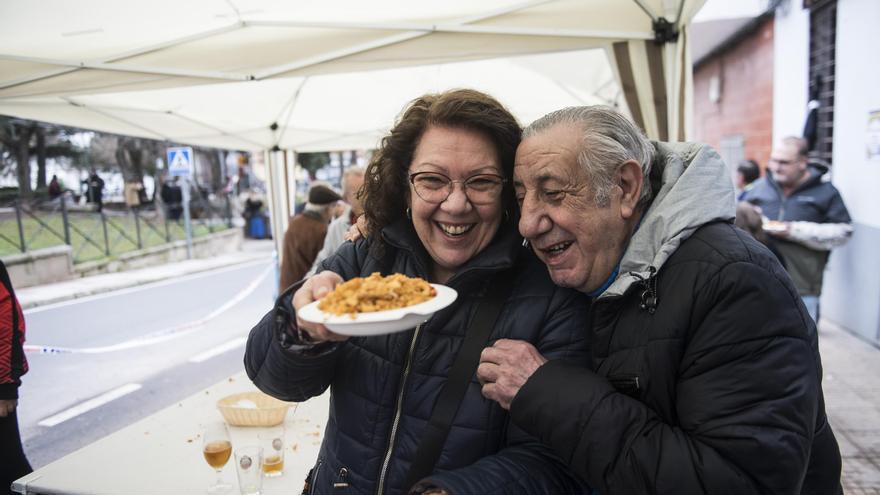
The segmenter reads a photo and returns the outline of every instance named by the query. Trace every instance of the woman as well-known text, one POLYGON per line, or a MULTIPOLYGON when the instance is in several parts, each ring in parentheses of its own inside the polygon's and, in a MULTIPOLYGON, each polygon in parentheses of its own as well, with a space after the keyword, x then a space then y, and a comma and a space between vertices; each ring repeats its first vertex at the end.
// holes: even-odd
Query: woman
POLYGON ((584 489, 565 467, 542 446, 509 423, 505 410, 481 397, 479 384, 472 378, 432 474, 410 487, 405 480, 435 403, 458 351, 479 298, 498 288, 489 286, 506 272, 511 278, 512 295, 504 302, 489 340, 524 338, 555 359, 585 359, 586 304, 579 294, 553 286, 544 267, 522 245, 522 238, 517 233, 511 184, 514 156, 522 132, 512 115, 491 97, 472 90, 457 90, 421 97, 411 102, 374 156, 365 176, 364 211, 375 235, 345 245, 321 264, 325 270, 307 280, 292 298, 284 293, 275 307, 251 332, 244 361, 249 375, 260 389, 283 400, 302 401, 331 389, 330 416, 318 460, 310 476, 311 493, 401 494, 406 493, 579 493, 584 489), (285 318, 343 280, 378 271, 403 273, 450 286, 459 292, 457 301, 415 329, 387 335, 349 338, 331 333, 325 327, 285 318))

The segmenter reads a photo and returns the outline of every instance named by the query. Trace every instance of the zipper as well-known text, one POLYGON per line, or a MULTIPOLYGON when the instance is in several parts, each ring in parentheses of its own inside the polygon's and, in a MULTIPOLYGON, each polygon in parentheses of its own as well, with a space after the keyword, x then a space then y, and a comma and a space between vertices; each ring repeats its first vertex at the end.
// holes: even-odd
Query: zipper
POLYGON ((376 495, 381 495, 383 492, 385 479, 389 465, 392 452, 402 410, 402 401, 406 383, 412 364, 412 359, 416 344, 422 325, 420 323, 415 329, 407 357, 399 390, 395 408, 395 413, 393 421, 387 449, 381 470, 376 495))
POLYGON ((323 463, 323 459, 319 459, 314 468, 312 473, 310 487, 309 485, 308 494, 310 495, 314 495, 316 491, 317 481, 319 472, 321 467, 323 463))
POLYGON ((635 374, 622 374, 624 375, 610 376, 607 379, 612 386, 619 392, 633 398, 638 399, 640 390, 640 383, 639 376, 635 374))

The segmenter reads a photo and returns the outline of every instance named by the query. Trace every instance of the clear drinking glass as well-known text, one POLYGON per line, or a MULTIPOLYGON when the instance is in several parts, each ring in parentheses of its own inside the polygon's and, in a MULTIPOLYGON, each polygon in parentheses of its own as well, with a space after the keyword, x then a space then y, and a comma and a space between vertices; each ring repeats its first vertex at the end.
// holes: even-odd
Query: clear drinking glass
POLYGON ((264 476, 269 477, 276 477, 283 474, 284 464, 285 430, 283 423, 276 426, 262 428, 258 434, 259 442, 263 449, 263 461, 262 468, 264 476))
POLYGON ((227 428, 225 423, 221 422, 215 422, 205 426, 203 432, 203 454, 207 462, 216 472, 217 476, 214 484, 208 487, 208 493, 213 494, 227 493, 231 490, 232 485, 223 481, 222 474, 222 469, 227 463, 232 453, 232 447, 227 428))
POLYGON ((246 446, 235 449, 235 463, 239 486, 241 495, 260 495, 262 487, 262 478, 263 448, 258 446, 246 446))

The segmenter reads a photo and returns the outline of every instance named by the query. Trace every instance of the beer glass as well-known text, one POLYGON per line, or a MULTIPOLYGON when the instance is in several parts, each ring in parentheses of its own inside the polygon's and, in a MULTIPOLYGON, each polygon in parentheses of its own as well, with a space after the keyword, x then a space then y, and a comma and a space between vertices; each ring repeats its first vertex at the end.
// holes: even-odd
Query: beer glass
POLYGON ((243 446, 235 449, 235 463, 238 480, 241 495, 260 495, 262 490, 262 480, 261 469, 263 458, 263 451, 262 447, 256 446, 243 446))
POLYGON ((203 454, 207 462, 216 472, 217 477, 214 483, 208 487, 208 493, 213 494, 227 493, 231 490, 232 485, 223 481, 222 476, 222 469, 227 464, 232 452, 232 446, 225 423, 221 422, 215 422, 205 426, 203 432, 203 454))
POLYGON ((283 423, 276 426, 263 428, 259 431, 258 436, 260 444, 263 448, 263 474, 267 477, 275 477, 283 475, 284 463, 285 430, 283 423))

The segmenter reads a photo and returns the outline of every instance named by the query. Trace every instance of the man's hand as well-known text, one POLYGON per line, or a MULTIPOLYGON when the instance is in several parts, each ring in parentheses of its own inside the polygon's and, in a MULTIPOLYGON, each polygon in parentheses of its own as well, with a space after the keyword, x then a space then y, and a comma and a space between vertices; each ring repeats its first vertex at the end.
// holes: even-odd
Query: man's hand
MULTIPOLYGON (((306 305, 312 302, 323 298, 338 285, 344 281, 336 272, 324 271, 309 278, 292 296, 292 305, 297 312, 306 305)), ((344 341, 350 337, 337 334, 330 331, 323 325, 307 322, 297 317, 297 325, 299 329, 308 335, 310 341, 317 343, 329 341, 344 341)))
POLYGON ((534 346, 524 341, 516 340, 502 339, 497 341, 494 345, 483 350, 477 372, 477 378, 483 386, 481 391, 485 397, 496 401, 505 409, 509 409, 512 401, 520 389, 537 369, 548 361, 537 350, 534 346))
POLYGON ((0 418, 6 417, 15 411, 17 404, 17 399, 4 399, 0 401, 0 418))
POLYGON ((369 228, 366 219, 365 215, 358 216, 356 223, 350 226, 348 230, 344 235, 344 240, 347 241, 355 242, 366 237, 369 232, 369 228))

